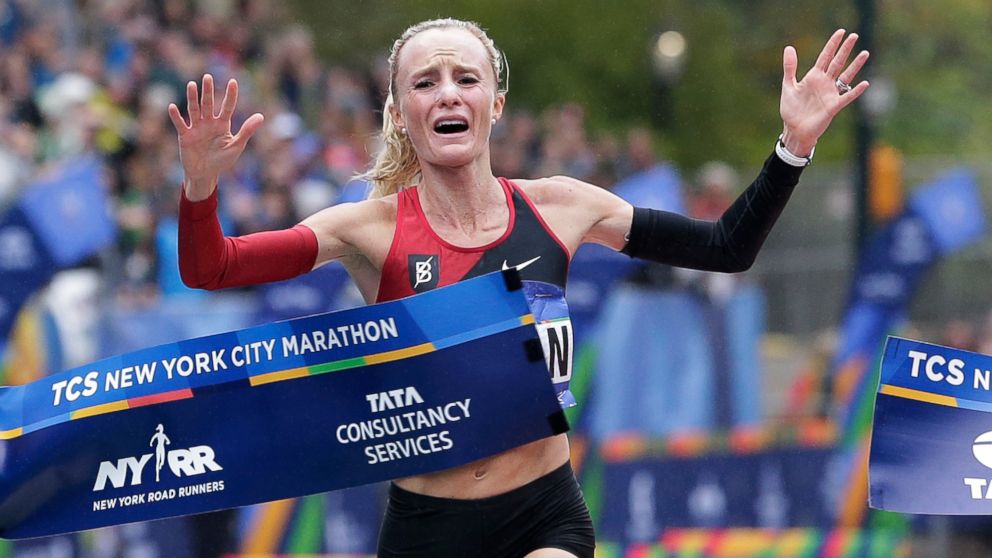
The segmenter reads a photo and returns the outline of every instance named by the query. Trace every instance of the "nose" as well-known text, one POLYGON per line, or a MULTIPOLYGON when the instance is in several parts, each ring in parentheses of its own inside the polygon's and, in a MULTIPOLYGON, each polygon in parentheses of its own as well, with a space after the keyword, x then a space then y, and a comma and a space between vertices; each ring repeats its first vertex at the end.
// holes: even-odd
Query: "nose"
POLYGON ((460 103, 460 93, 456 83, 452 80, 446 80, 437 88, 437 102, 443 106, 448 106, 455 105, 460 103))

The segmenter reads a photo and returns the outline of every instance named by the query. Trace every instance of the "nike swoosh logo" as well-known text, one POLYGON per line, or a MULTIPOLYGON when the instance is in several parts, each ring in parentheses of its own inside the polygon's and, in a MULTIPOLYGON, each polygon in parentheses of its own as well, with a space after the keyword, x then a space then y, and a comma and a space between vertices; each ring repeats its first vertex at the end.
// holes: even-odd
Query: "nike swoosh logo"
POLYGON ((502 266, 502 270, 515 269, 519 271, 523 269, 541 258, 541 255, 534 258, 524 262, 515 266, 509 266, 506 260, 503 261, 502 266))

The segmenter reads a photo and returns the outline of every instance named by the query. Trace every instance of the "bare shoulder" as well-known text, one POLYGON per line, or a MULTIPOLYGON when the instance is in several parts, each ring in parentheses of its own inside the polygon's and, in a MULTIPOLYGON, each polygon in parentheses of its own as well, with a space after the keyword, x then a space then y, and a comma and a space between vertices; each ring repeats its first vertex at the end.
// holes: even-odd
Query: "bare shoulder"
POLYGON ((312 229, 317 236, 320 249, 318 263, 347 256, 363 256, 374 263, 384 258, 395 226, 397 209, 397 195, 390 195, 385 197, 335 205, 324 209, 302 221, 302 224, 312 229))
POLYGON ((386 197, 339 204, 326 208, 305 219, 302 223, 316 230, 324 231, 329 230, 345 232, 345 228, 350 229, 357 226, 388 224, 395 222, 397 202, 397 196, 395 194, 386 197))
POLYGON ((606 191, 597 186, 568 176, 552 176, 535 179, 517 179, 513 180, 536 205, 581 205, 586 198, 606 191))
POLYGON ((566 176, 554 176, 530 180, 513 180, 531 200, 556 233, 572 248, 586 242, 595 242, 619 249, 623 244, 623 236, 629 227, 632 210, 631 205, 608 190, 581 180, 566 176))

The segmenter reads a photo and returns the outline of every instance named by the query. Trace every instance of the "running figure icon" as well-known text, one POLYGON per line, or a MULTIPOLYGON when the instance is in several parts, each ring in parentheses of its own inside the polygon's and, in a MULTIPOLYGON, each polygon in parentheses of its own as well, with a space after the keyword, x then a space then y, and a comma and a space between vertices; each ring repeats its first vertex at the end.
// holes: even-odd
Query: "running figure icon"
POLYGON ((157 424, 156 432, 152 437, 149 445, 155 445, 156 465, 156 482, 160 482, 160 471, 165 463, 166 453, 165 446, 171 444, 171 442, 167 435, 164 434, 164 428, 162 424, 157 424))

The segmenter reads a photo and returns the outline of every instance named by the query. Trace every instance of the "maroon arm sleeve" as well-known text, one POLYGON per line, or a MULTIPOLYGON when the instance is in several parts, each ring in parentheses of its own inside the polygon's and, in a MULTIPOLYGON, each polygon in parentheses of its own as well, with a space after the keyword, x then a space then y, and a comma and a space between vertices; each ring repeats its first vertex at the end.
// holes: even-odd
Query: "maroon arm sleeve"
POLYGON ((289 229, 262 232, 238 237, 224 237, 216 214, 217 204, 216 188, 211 196, 199 202, 190 202, 182 191, 180 202, 178 232, 178 248, 180 275, 186 286, 211 290, 286 280, 308 272, 313 268, 318 252, 318 244, 314 231, 303 225, 297 225, 289 229))

